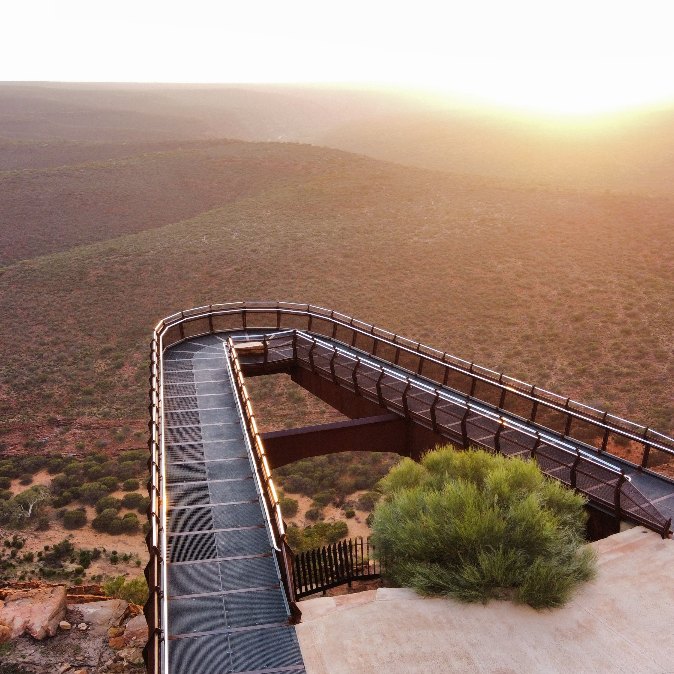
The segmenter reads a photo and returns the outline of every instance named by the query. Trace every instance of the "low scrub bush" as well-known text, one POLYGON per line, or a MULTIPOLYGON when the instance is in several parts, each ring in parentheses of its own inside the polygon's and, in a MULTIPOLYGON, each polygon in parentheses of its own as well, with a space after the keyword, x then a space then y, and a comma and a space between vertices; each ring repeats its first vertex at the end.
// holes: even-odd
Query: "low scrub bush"
POLYGON ((139 605, 144 605, 148 598, 148 589, 146 581, 143 577, 139 577, 126 581, 123 576, 119 576, 104 583, 103 588, 106 595, 112 597, 118 598, 139 605))
POLYGON ((112 496, 104 496, 96 502, 95 508, 97 513, 100 514, 104 511, 110 509, 120 510, 122 506, 122 500, 119 499, 112 496))
POLYGON ((139 493, 133 492, 124 495, 121 501, 121 505, 122 507, 136 510, 142 508, 146 497, 139 493))
POLYGON ((71 530, 74 529, 78 529, 87 524, 87 516, 84 510, 77 509, 66 511, 63 515, 63 522, 64 528, 71 530))
POLYGON ((284 496, 280 498, 280 506, 284 517, 291 518, 295 516, 298 512, 299 504, 297 500, 284 496))
POLYGON ((577 585, 594 575, 594 557, 590 548, 583 546, 585 522, 584 499, 559 483, 547 479, 533 462, 507 458, 482 451, 459 452, 449 447, 428 453, 419 464, 406 458, 379 482, 384 497, 376 507, 373 518, 373 538, 378 555, 386 559, 387 573, 395 583, 413 588, 424 595, 450 595, 463 601, 487 601, 493 598, 507 598, 539 608, 563 605, 577 585))

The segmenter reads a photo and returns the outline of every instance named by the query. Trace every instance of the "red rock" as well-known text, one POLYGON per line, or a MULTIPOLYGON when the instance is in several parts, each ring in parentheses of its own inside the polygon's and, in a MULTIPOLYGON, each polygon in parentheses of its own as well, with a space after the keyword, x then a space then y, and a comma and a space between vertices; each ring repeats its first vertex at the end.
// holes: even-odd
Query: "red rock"
POLYGON ((0 625, 5 625, 10 631, 10 639, 14 639, 26 633, 39 640, 55 635, 60 621, 65 617, 66 609, 66 586, 52 586, 32 589, 13 590, 7 593, 4 601, 0 607, 0 625))
POLYGON ((125 642, 123 636, 119 636, 115 637, 111 637, 109 640, 109 644, 110 648, 117 650, 121 649, 125 647, 125 642))
POLYGON ((133 646, 145 645, 148 638, 148 628, 145 616, 141 614, 128 621, 123 635, 125 644, 133 646))

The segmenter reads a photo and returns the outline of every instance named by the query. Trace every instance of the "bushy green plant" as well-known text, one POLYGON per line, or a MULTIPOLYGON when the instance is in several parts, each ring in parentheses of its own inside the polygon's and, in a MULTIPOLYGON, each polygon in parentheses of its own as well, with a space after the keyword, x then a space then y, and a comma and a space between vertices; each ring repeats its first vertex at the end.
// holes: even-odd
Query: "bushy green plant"
POLYGON ((314 525, 302 528, 292 525, 287 529, 288 542, 291 548, 296 552, 300 552, 320 547, 328 544, 337 542, 348 535, 348 527, 345 521, 339 521, 335 522, 318 522, 314 525))
POLYGON ((447 595, 466 601, 486 601, 492 598, 509 597, 537 608, 563 605, 578 584, 592 577, 594 570, 592 550, 583 546, 585 521, 584 498, 545 477, 535 463, 493 455, 483 451, 459 452, 448 446, 427 454, 419 464, 406 459, 392 469, 379 485, 384 497, 375 508, 372 525, 377 554, 386 560, 387 573, 397 584, 412 587, 422 594, 447 595))
POLYGON ((132 492, 124 495, 121 501, 122 507, 132 509, 139 509, 143 505, 145 498, 142 494, 136 492, 132 492))
POLYGON ((135 478, 129 478, 123 482, 122 487, 123 491, 132 492, 139 488, 139 480, 135 478))
POLYGON ((122 506, 122 500, 116 498, 112 496, 104 496, 97 501, 95 507, 97 513, 100 514, 105 510, 110 509, 120 510, 122 506))
POLYGON ((104 591, 107 596, 115 597, 139 605, 144 605, 148 598, 148 589, 146 581, 142 576, 126 581, 123 576, 119 576, 106 582, 103 586, 104 591))
POLYGON ((299 506, 298 500, 283 496, 279 500, 282 513, 284 517, 292 518, 297 514, 299 506))
POLYGON ((63 522, 64 528, 71 530, 83 527, 87 522, 87 516, 85 511, 77 509, 66 511, 63 515, 63 522))

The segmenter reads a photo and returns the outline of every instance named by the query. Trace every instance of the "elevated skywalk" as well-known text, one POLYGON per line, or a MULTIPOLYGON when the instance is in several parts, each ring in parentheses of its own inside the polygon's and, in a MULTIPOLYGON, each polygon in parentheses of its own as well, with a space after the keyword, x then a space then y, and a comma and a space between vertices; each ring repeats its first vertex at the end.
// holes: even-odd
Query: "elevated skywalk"
MULTIPOLYGON (((544 472, 579 491, 616 521, 627 519, 668 535, 674 483, 660 468, 674 463, 674 439, 479 367, 328 310, 297 304, 234 303, 199 308, 168 317, 155 328, 151 361, 150 519, 152 526, 147 538, 151 558, 145 573, 151 593, 145 610, 151 630, 145 656, 149 672, 209 674, 219 672, 304 672, 304 667, 293 624, 300 618, 292 576, 292 554, 286 542, 282 515, 271 477, 273 442, 266 452, 243 381, 243 375, 286 371, 311 392, 331 390, 361 406, 339 429, 348 433, 389 423, 391 445, 380 450, 411 454, 447 440, 464 447, 476 445, 511 456, 535 457, 544 472), (614 437, 643 450, 639 464, 606 452, 614 437)), ((310 429, 316 438, 336 431, 331 427, 310 429)))
POLYGON ((166 575, 164 591, 167 600, 166 659, 171 673, 212 674, 223 672, 304 672, 294 628, 288 624, 289 612, 270 535, 232 382, 222 338, 212 336, 185 342, 163 353, 163 431, 166 479, 166 575))

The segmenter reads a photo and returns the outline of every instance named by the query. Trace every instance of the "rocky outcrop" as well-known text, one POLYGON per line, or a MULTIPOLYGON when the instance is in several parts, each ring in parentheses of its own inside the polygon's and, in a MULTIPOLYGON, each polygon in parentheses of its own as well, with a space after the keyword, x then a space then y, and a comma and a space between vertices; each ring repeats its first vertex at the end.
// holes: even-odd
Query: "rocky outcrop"
POLYGON ((66 612, 66 586, 52 586, 27 589, 7 590, 3 592, 3 598, 0 602, 0 640, 16 639, 24 634, 28 634, 34 638, 40 640, 56 634, 59 624, 64 619, 66 612))
POLYGON ((89 627, 92 632, 98 634, 106 634, 109 628, 119 626, 123 619, 127 611, 129 605, 126 601, 118 599, 107 599, 109 600, 98 601, 81 604, 71 604, 71 608, 77 611, 82 615, 82 619, 89 627))

